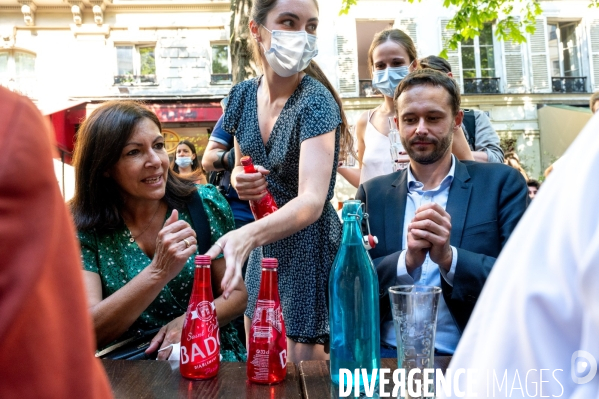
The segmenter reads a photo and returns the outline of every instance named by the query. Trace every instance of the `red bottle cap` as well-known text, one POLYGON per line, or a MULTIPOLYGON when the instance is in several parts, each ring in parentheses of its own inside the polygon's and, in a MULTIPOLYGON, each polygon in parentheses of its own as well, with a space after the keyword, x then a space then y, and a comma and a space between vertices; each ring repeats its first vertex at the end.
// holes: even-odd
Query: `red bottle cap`
POLYGON ((252 158, 249 156, 245 156, 240 159, 240 161, 242 166, 248 166, 253 164, 252 158))
POLYGON ((276 269, 278 266, 278 260, 275 258, 263 258, 262 261, 262 268, 271 269, 276 269))
POLYGON ((210 266, 211 264, 211 257, 207 255, 197 255, 195 258, 195 264, 198 265, 206 265, 210 266))

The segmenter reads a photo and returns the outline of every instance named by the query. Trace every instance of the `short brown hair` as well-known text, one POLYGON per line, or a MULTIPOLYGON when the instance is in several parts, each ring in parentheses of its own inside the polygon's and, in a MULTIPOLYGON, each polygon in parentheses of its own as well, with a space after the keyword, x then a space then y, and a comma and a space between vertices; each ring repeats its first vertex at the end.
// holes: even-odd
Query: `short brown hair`
POLYGON ((442 72, 447 74, 452 72, 451 66, 447 60, 441 57, 433 55, 430 55, 419 60, 419 67, 422 69, 428 68, 442 72))
POLYGON ((408 74, 400 83, 397 89, 396 89, 394 98, 395 108, 397 108, 397 100, 403 91, 415 86, 427 85, 444 88, 450 95, 450 104, 454 117, 459 112, 461 100, 460 91, 455 80, 440 72, 429 68, 424 69, 419 69, 408 74))
POLYGON ((596 92, 591 95, 589 103, 589 108, 590 106, 591 111, 593 111, 593 107, 595 103, 595 102, 599 101, 599 92, 596 92))

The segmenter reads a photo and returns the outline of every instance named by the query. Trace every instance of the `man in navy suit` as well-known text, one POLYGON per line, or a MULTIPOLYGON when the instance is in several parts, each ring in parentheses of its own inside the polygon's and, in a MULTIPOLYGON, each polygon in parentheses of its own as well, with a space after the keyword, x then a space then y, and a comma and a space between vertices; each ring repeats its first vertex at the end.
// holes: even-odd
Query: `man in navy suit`
POLYGON ((359 187, 357 198, 364 202, 372 233, 378 237, 379 244, 369 252, 377 269, 381 300, 381 357, 396 357, 396 339, 390 312, 388 288, 400 284, 433 285, 441 287, 443 292, 439 305, 435 347, 438 354, 453 354, 478 297, 496 259, 526 208, 529 200, 526 182, 519 172, 503 164, 478 163, 471 161, 460 162, 451 153, 453 136, 461 125, 463 113, 460 109, 460 95, 458 86, 452 78, 433 70, 426 69, 413 72, 403 79, 395 93, 395 107, 401 141, 411 160, 407 169, 367 181, 359 187))

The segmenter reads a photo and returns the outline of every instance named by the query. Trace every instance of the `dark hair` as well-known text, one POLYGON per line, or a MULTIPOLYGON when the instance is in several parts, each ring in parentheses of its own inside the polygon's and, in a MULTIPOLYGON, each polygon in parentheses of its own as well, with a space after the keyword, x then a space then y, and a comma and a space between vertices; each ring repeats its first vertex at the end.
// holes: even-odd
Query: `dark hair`
POLYGON ((593 111, 593 107, 595 103, 595 102, 599 101, 599 92, 595 92, 595 94, 594 92, 590 98, 589 105, 591 111, 593 111))
MULTIPOLYGON (((192 159, 191 167, 192 171, 196 171, 200 167, 200 163, 199 163, 197 154, 196 149, 194 144, 187 140, 182 140, 177 144, 177 148, 180 145, 185 145, 190 148, 192 154, 196 155, 196 157, 192 159)), ((175 162, 176 156, 175 154, 175 157, 171 163, 171 167, 175 173, 180 173, 178 164, 175 162)))
POLYGON ((409 74, 401 81, 396 90, 394 98, 395 107, 397 110, 397 100, 403 91, 415 86, 426 85, 443 88, 450 94, 450 104, 454 117, 459 112, 461 99, 460 92, 456 81, 445 74, 435 70, 427 68, 428 69, 419 69, 414 71, 409 74))
MULTIPOLYGON (((77 230, 95 230, 100 233, 119 227, 123 222, 120 212, 123 202, 118 186, 112 178, 105 176, 105 172, 117 163, 124 147, 139 122, 145 118, 150 119, 162 131, 161 123, 153 112, 138 102, 132 101, 111 101, 103 104, 92 112, 79 129, 74 154, 75 178, 75 193, 70 205, 77 230)), ((182 208, 189 201, 196 188, 192 181, 178 177, 169 168, 164 199, 171 208, 182 208)))
POLYGON ((410 63, 412 63, 417 57, 417 51, 412 39, 404 32, 398 29, 389 28, 375 34, 375 35, 368 51, 368 65, 371 76, 374 67, 373 56, 374 49, 380 45, 388 41, 392 41, 404 48, 408 54, 410 63))
POLYGON ((527 182, 527 186, 532 187, 538 188, 537 189, 537 190, 539 189, 541 185, 537 180, 533 179, 529 179, 527 182))
MULTIPOLYGON (((324 73, 313 59, 308 66, 303 72, 322 83, 333 96, 339 108, 340 115, 342 122, 340 126, 340 150, 339 159, 344 159, 347 154, 353 154, 353 138, 348 130, 349 125, 344 111, 342 102, 339 96, 333 86, 329 81, 324 73)), ((250 14, 250 18, 258 25, 264 25, 268 14, 276 5, 278 0, 254 0, 250 14)), ((261 65, 261 49, 254 40, 250 40, 254 61, 261 65)), ((317 0, 313 0, 317 8, 319 8, 317 0)))
POLYGON ((441 57, 433 55, 430 55, 419 60, 419 67, 422 69, 428 68, 442 72, 447 74, 452 72, 450 63, 445 59, 441 57))

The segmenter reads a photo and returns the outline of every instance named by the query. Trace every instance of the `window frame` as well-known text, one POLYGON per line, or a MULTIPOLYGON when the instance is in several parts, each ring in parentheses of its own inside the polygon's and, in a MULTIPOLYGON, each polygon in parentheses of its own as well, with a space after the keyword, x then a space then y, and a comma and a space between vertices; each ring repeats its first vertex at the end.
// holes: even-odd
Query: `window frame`
POLYGON ((155 41, 141 42, 122 41, 124 42, 114 42, 114 54, 115 58, 114 69, 115 86, 131 85, 134 86, 158 86, 156 56, 157 43, 155 41), (129 81, 117 82, 117 77, 128 75, 119 75, 118 64, 118 47, 133 47, 133 58, 132 62, 133 66, 133 80, 129 81), (149 74, 143 75, 141 72, 141 56, 140 49, 143 48, 154 48, 154 74, 149 74), (152 82, 142 82, 142 77, 144 76, 148 77, 153 76, 152 82))
POLYGON ((495 28, 494 24, 488 24, 491 30, 492 45, 483 45, 481 46, 493 49, 493 76, 482 77, 482 70, 488 70, 491 68, 481 68, 481 53, 480 36, 475 36, 472 40, 472 45, 460 43, 460 59, 462 79, 475 79, 496 78, 500 77, 498 73, 499 70, 497 66, 498 62, 498 56, 499 54, 497 46, 497 42, 495 39, 495 28), (467 69, 463 67, 464 47, 472 47, 474 51, 475 73, 476 76, 472 77, 465 77, 465 70, 471 71, 471 68, 467 69))
POLYGON ((0 75, 0 85, 7 87, 8 89, 31 97, 33 93, 33 89, 29 89, 19 81, 26 78, 33 79, 32 86, 35 86, 35 81, 37 74, 36 70, 37 68, 37 54, 34 52, 27 49, 16 47, 12 47, 10 48, 0 48, 0 53, 4 54, 8 54, 7 63, 7 71, 5 76, 0 75), (16 56, 15 58, 16 53, 24 53, 33 56, 34 62, 33 70, 31 75, 18 75, 17 73, 16 56))
POLYGON ((583 21, 580 19, 571 19, 547 18, 546 22, 548 35, 547 40, 549 45, 549 33, 551 25, 557 25, 556 36, 558 47, 558 58, 560 74, 559 76, 553 76, 553 68, 550 49, 548 55, 550 63, 550 73, 552 78, 561 77, 566 77, 564 65, 564 49, 562 41, 560 25, 574 25, 574 33, 576 37, 576 41, 578 70, 578 77, 585 77, 585 70, 583 54, 583 39, 581 30, 583 21))
POLYGON ((232 84, 232 72, 231 49, 229 41, 217 40, 219 41, 210 41, 210 74, 211 78, 210 81, 210 85, 228 85, 232 84), (227 46, 227 60, 228 74, 224 74, 214 73, 213 68, 213 50, 215 46, 227 46), (214 79, 218 75, 229 75, 231 79, 220 80, 214 79))

